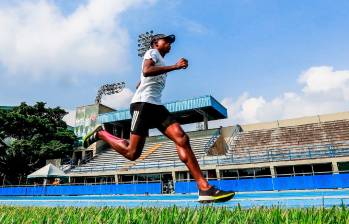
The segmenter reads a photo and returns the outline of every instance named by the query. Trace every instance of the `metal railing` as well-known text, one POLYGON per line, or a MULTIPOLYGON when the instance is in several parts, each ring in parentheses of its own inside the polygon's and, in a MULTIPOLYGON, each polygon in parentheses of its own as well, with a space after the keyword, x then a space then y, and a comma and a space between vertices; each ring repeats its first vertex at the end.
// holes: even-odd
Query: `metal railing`
MULTIPOLYGON (((284 149, 271 149, 262 151, 252 150, 247 150, 246 152, 235 155, 213 156, 208 156, 200 158, 198 160, 200 166, 211 165, 227 165, 246 164, 268 162, 285 161, 309 159, 326 158, 349 156, 349 145, 346 147, 337 148, 332 145, 312 145, 314 146, 298 147, 292 147, 284 149)), ((147 162, 140 162, 134 166, 128 168, 128 170, 148 169, 173 168, 186 166, 179 160, 147 162)), ((103 166, 105 165, 85 166, 76 167, 70 172, 98 172, 119 170, 125 168, 124 164, 116 164, 103 166)))
POLYGON ((208 152, 214 144, 219 137, 221 133, 219 132, 221 132, 220 129, 217 129, 213 134, 209 140, 205 145, 204 148, 204 152, 207 153, 208 153, 208 152))
POLYGON ((88 163, 89 162, 93 159, 95 158, 92 154, 88 154, 85 158, 78 161, 77 162, 72 159, 68 159, 61 162, 63 163, 60 165, 60 169, 65 172, 70 171, 72 169, 76 169, 76 168, 88 163))
POLYGON ((234 126, 233 125, 232 132, 232 133, 228 139, 229 139, 227 143, 228 148, 230 149, 231 146, 233 141, 234 141, 234 138, 238 136, 238 134, 242 132, 242 127, 238 124, 234 126))

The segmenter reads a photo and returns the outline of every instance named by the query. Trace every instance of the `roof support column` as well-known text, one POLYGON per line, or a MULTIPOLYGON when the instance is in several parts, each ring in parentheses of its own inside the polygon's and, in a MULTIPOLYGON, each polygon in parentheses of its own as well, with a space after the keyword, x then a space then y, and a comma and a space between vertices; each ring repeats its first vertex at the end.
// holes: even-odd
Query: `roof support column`
POLYGON ((276 171, 274 166, 270 165, 270 167, 271 177, 274 178, 276 177, 276 171))
POLYGON ((208 130, 208 118, 207 113, 203 112, 204 124, 204 130, 208 130))
POLYGON ((332 161, 332 169, 334 174, 339 174, 339 172, 338 165, 336 161, 332 161))
POLYGON ((215 169, 216 173, 217 180, 220 180, 221 178, 220 174, 220 170, 217 168, 215 169))
POLYGON ((203 116, 204 130, 208 130, 208 114, 204 111, 199 109, 195 109, 197 112, 203 116))
POLYGON ((176 181, 176 177, 175 172, 173 169, 171 173, 172 175, 173 182, 175 185, 176 181))

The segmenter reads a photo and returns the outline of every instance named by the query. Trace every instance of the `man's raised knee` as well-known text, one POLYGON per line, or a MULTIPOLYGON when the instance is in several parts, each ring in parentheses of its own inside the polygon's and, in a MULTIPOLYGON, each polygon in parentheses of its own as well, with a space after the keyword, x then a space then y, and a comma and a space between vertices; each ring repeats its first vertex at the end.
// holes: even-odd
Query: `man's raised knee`
POLYGON ((128 155, 128 159, 132 161, 134 161, 138 159, 140 157, 141 153, 140 153, 134 152, 136 153, 129 153, 128 155))
POLYGON ((179 137, 177 137, 175 142, 176 144, 177 145, 181 147, 184 147, 188 145, 189 143, 189 137, 186 133, 182 133, 179 137))
POLYGON ((137 160, 140 156, 142 152, 143 147, 139 146, 138 147, 134 149, 130 148, 132 149, 129 149, 129 153, 127 154, 127 158, 132 161, 133 161, 137 160))
POLYGON ((141 156, 134 154, 130 156, 129 155, 129 159, 132 161, 138 160, 137 159, 141 156))

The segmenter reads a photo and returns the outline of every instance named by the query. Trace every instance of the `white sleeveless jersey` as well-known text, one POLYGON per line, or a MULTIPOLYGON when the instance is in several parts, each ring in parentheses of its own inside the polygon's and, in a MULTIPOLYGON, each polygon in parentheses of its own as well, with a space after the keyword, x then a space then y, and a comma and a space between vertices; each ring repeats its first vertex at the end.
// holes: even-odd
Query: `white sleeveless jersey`
POLYGON ((141 82, 132 99, 131 103, 142 102, 150 103, 152 104, 161 105, 161 98, 162 92, 165 86, 166 81, 167 73, 155 76, 151 76, 145 77, 143 74, 144 61, 147 59, 151 59, 155 62, 155 66, 165 66, 165 62, 163 57, 160 54, 157 49, 149 49, 145 54, 143 58, 141 76, 141 82))

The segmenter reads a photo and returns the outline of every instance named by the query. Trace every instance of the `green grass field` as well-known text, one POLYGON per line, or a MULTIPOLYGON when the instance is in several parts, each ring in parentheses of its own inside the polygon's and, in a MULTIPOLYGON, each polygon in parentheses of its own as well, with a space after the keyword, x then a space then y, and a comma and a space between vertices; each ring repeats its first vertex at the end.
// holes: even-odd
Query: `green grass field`
POLYGON ((18 207, 2 206, 0 209, 0 223, 95 223, 116 223, 120 224, 127 223, 127 224, 134 223, 178 223, 182 224, 186 223, 195 224, 210 223, 208 224, 221 223, 230 223, 243 224, 248 223, 265 224, 276 223, 283 224, 292 223, 296 224, 301 223, 314 223, 318 224, 331 223, 349 223, 349 209, 346 207, 335 207, 326 209, 322 208, 293 209, 271 208, 262 208, 242 209, 238 207, 234 209, 212 207, 184 208, 173 207, 169 208, 116 208, 106 207, 102 208, 92 207, 85 208, 69 207, 18 207))

